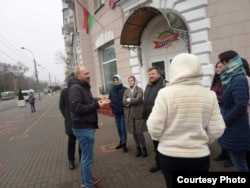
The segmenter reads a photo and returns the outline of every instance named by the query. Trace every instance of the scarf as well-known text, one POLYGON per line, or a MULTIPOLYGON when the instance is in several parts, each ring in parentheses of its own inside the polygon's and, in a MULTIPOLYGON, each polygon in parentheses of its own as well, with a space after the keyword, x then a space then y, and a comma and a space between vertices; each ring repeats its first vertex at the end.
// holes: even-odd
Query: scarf
POLYGON ((137 85, 137 79, 135 79, 135 82, 133 86, 128 88, 130 89, 130 93, 131 97, 134 97, 134 93, 135 95, 134 91, 137 85))
POLYGON ((220 76, 222 83, 222 85, 228 85, 228 84, 231 80, 233 76, 240 75, 246 75, 243 65, 242 61, 239 55, 236 56, 228 62, 228 63, 225 67, 220 76))

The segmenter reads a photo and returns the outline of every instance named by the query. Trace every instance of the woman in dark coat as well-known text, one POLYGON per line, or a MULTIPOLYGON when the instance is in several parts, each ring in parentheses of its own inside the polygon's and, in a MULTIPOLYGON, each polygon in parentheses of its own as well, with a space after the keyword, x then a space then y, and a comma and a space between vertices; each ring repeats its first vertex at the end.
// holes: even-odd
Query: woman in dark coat
POLYGON ((147 155, 147 151, 145 142, 145 138, 143 134, 143 132, 147 132, 147 127, 145 122, 143 118, 142 119, 143 101, 143 92, 142 88, 138 87, 137 84, 136 78, 134 76, 130 76, 128 79, 129 88, 124 92, 123 98, 124 110, 125 118, 126 130, 133 135, 135 142, 137 150, 136 154, 136 158, 142 155, 142 157, 146 157, 147 155))
MULTIPOLYGON (((211 89, 212 90, 216 93, 217 98, 220 109, 222 106, 222 98, 223 88, 222 83, 220 77, 221 73, 223 70, 225 66, 225 64, 224 63, 219 61, 219 62, 216 63, 215 68, 215 74, 212 82, 211 89)), ((232 160, 231 162, 230 156, 228 152, 228 151, 223 148, 221 148, 221 152, 219 156, 215 158, 215 161, 219 161, 226 160, 224 164, 222 165, 225 167, 232 167, 233 165, 232 160)))
POLYGON ((222 83, 223 87, 222 106, 222 113, 226 128, 223 134, 219 139, 219 143, 221 147, 226 149, 229 153, 233 163, 235 165, 236 171, 241 172, 249 172, 249 170, 246 161, 246 153, 249 147, 250 143, 250 130, 248 122, 248 117, 247 108, 249 97, 249 91, 246 75, 241 58, 235 51, 227 51, 219 54, 219 60, 226 64, 226 65, 220 76, 222 83))
MULTIPOLYGON (((242 58, 243 66, 246 72, 246 77, 248 81, 249 91, 249 95, 250 93, 250 69, 248 61, 246 59, 242 58)), ((246 154, 246 159, 249 170, 250 170, 250 146, 249 149, 246 154)), ((249 119, 249 127, 250 125, 250 99, 248 102, 248 108, 247 108, 249 119)), ((250 137, 249 138, 250 140, 250 137)))

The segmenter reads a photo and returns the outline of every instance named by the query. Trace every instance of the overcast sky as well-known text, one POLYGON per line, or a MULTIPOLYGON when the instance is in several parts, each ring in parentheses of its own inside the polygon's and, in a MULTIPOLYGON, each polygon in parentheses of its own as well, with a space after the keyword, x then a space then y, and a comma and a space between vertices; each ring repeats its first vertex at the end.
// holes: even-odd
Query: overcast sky
POLYGON ((63 64, 56 64, 55 57, 56 52, 60 51, 64 51, 64 44, 62 32, 63 21, 62 10, 62 0, 1 0, 0 11, 0 62, 2 62, 14 64, 19 61, 25 64, 29 69, 27 76, 33 75, 34 71, 33 55, 29 51, 21 50, 20 47, 24 47, 32 51, 38 64, 46 68, 47 69, 41 69, 38 65, 38 74, 39 80, 49 81, 49 72, 52 77, 51 79, 54 83, 55 79, 61 83, 63 83, 64 77, 64 70, 65 68, 63 64))

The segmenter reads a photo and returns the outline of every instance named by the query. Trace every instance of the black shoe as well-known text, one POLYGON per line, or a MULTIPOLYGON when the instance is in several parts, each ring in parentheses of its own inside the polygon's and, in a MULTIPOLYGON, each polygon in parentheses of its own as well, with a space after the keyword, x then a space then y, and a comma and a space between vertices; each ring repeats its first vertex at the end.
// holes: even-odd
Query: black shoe
POLYGON ((214 157, 214 161, 222 161, 227 159, 227 156, 225 155, 220 154, 220 155, 215 158, 214 157))
POLYGON ((146 147, 143 147, 142 150, 142 156, 143 158, 147 157, 148 153, 147 155, 147 151, 146 147))
POLYGON ((117 149, 121 149, 123 147, 121 142, 114 148, 117 149))
POLYGON ((149 171, 151 172, 155 172, 161 169, 159 165, 156 164, 150 168, 149 171))
POLYGON ((124 143, 123 145, 122 143, 123 152, 126 153, 128 152, 128 150, 126 146, 126 143, 124 143))
POLYGON ((224 164, 222 165, 227 168, 228 167, 233 167, 234 166, 231 160, 226 160, 224 164))
POLYGON ((134 156, 139 157, 141 156, 141 148, 139 147, 137 147, 136 155, 134 156))
POLYGON ((70 171, 71 170, 75 169, 75 163, 73 161, 69 161, 68 167, 70 171))

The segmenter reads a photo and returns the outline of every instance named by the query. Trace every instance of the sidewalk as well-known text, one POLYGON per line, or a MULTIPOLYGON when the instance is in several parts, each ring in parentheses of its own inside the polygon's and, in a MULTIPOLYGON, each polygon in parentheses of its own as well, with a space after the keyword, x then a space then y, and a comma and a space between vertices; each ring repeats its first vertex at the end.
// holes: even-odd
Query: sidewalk
MULTIPOLYGON (((64 122, 58 108, 59 94, 53 96, 49 96, 36 103, 37 113, 30 113, 30 107, 18 108, 1 113, 0 118, 0 188, 80 188, 80 170, 78 160, 76 164, 77 166, 75 170, 68 170, 67 151, 67 137, 64 132, 64 122)), ((119 142, 114 121, 112 117, 99 114, 99 125, 100 129, 96 130, 95 149, 94 174, 102 179, 98 186, 100 188, 162 188, 166 187, 161 171, 151 173, 147 170, 154 164, 154 158, 153 145, 148 133, 145 133, 149 156, 145 158, 135 158, 135 148, 132 135, 128 133, 128 148, 129 152, 124 154, 121 150, 114 149, 119 142)), ((211 167, 210 171, 234 171, 234 168, 223 168, 223 162, 215 162, 211 160, 211 167)), ((211 158, 212 160, 219 152, 219 148, 216 142, 211 147, 211 158)), ((76 160, 79 156, 76 152, 76 160)))

